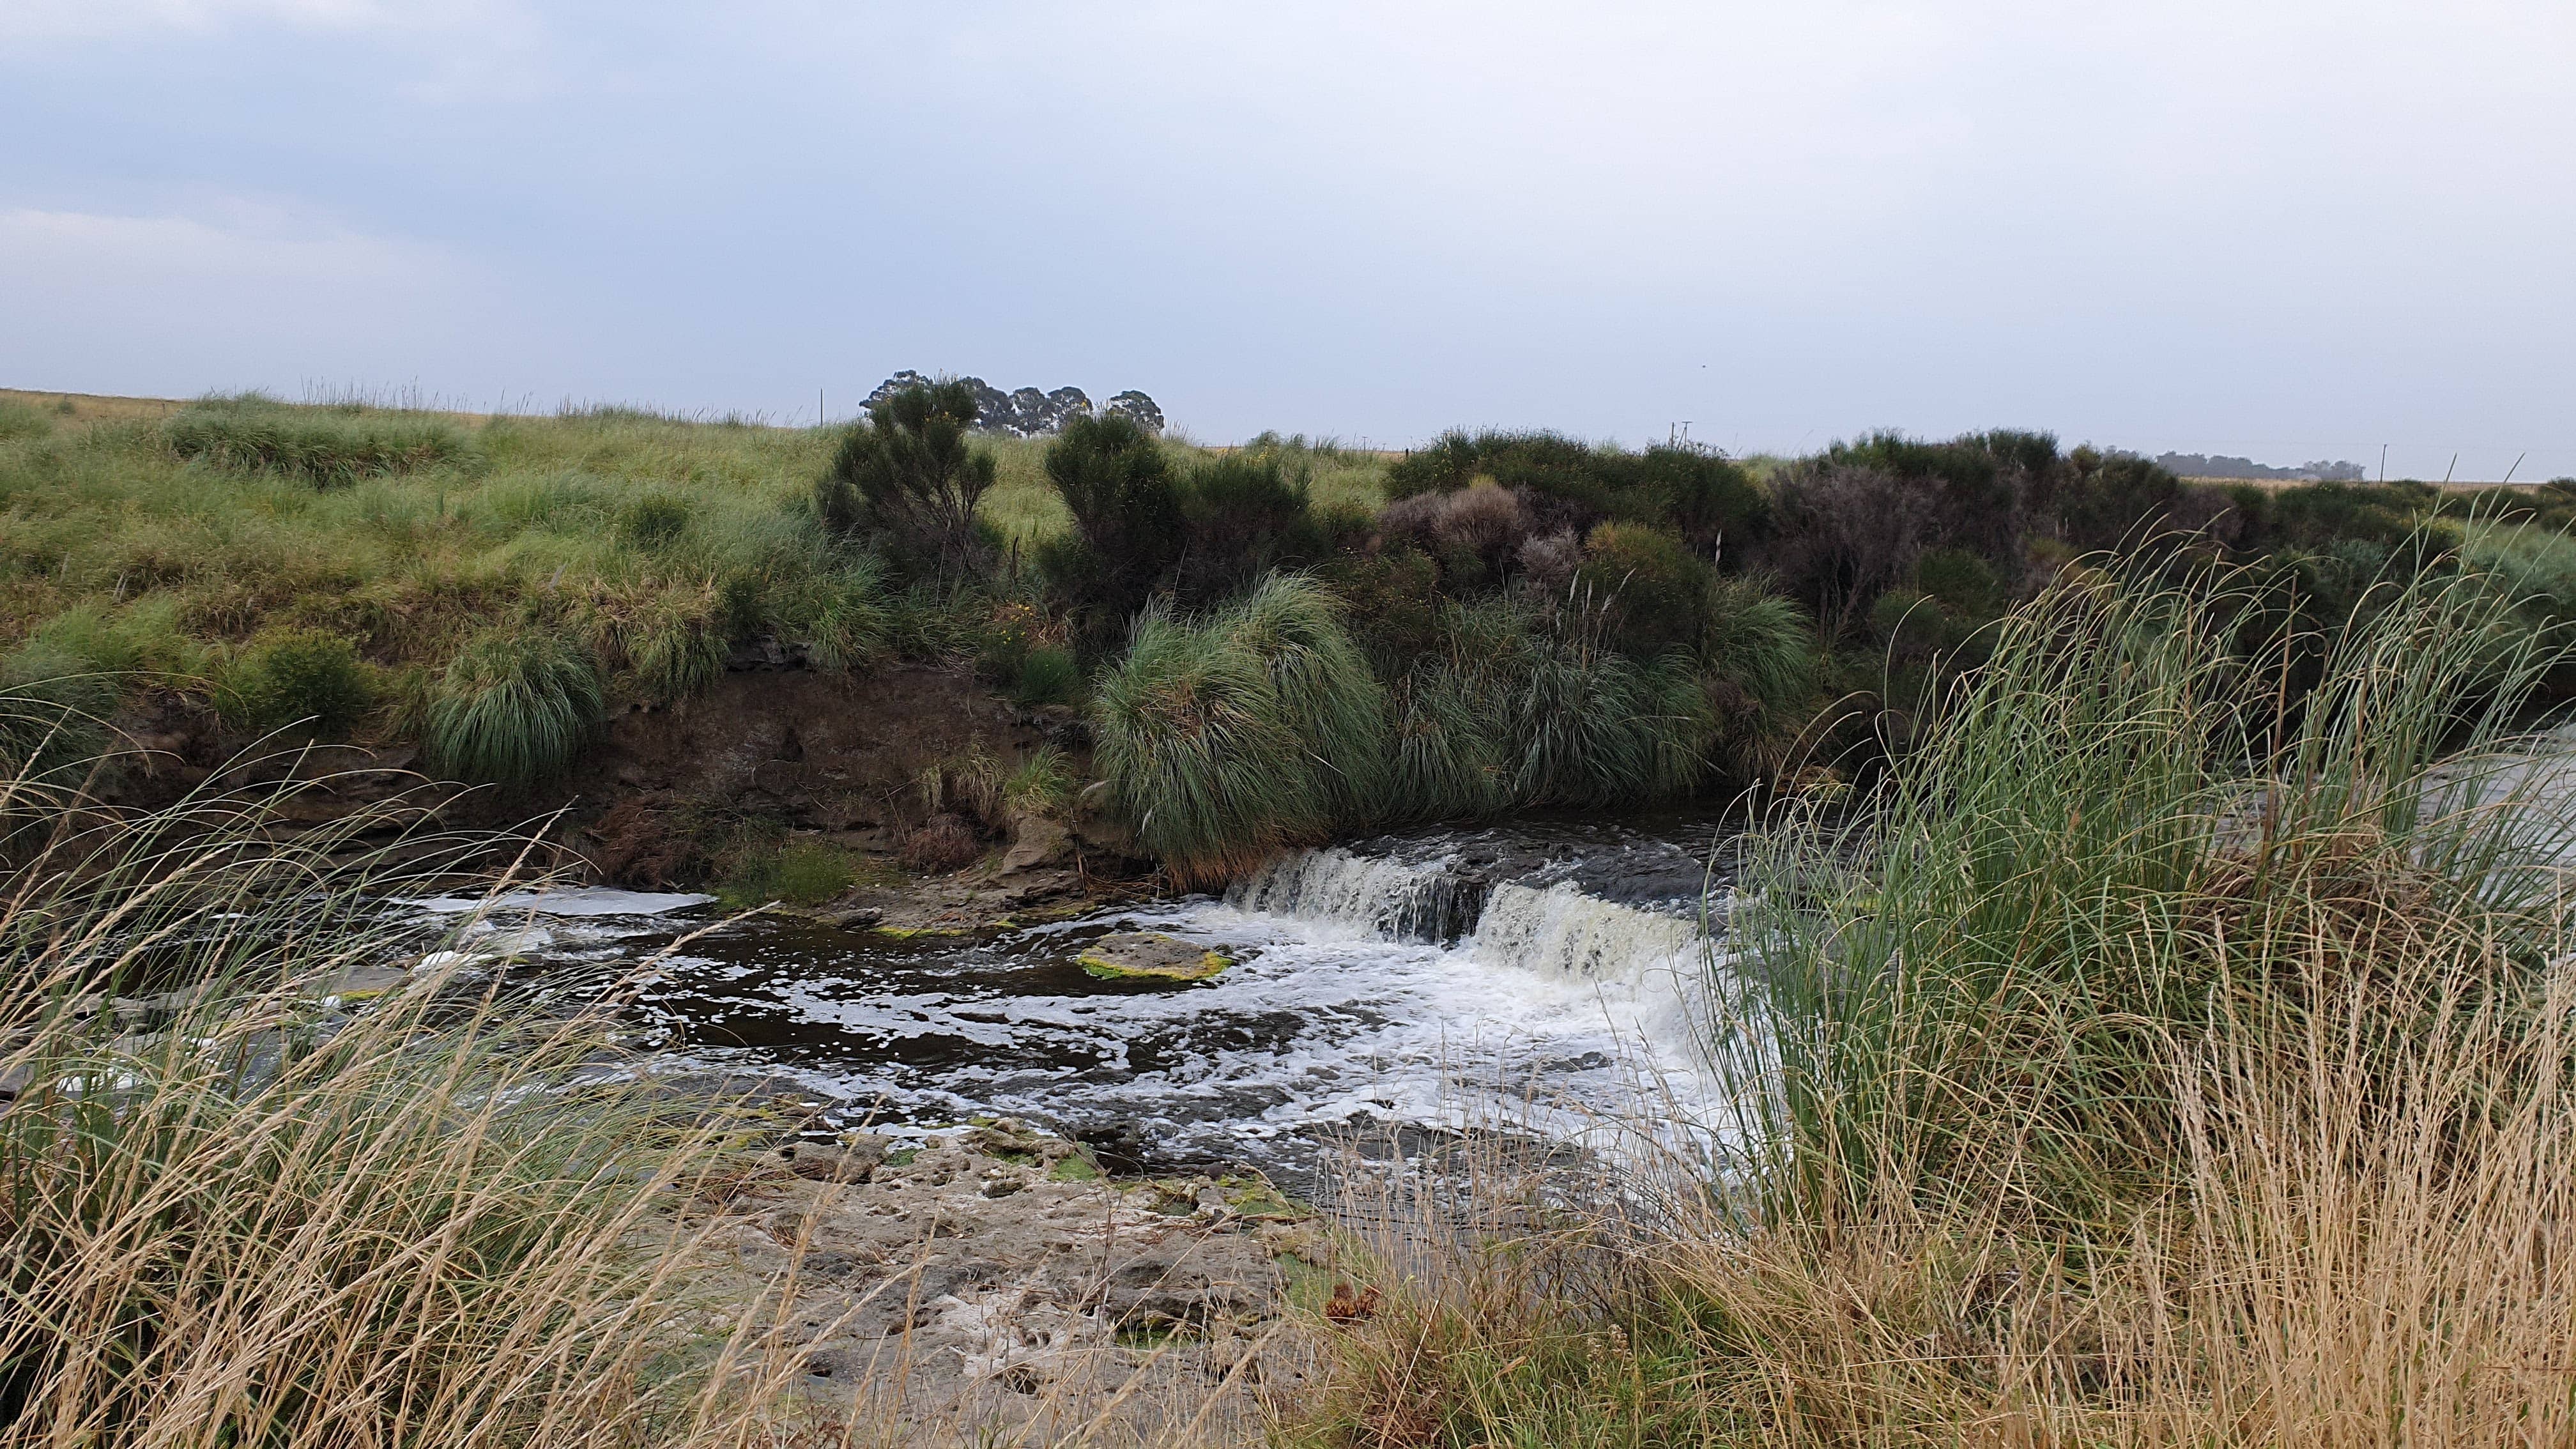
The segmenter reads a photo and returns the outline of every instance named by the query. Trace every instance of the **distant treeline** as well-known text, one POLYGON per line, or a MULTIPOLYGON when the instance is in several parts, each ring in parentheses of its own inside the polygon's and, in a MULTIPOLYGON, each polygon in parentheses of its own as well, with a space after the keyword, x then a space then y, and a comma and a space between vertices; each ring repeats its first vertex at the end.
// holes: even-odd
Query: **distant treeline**
POLYGON ((2278 467, 2256 463, 2245 457, 2167 452, 2156 457, 2156 464, 2181 477, 2293 481, 2366 482, 2366 473, 2360 464, 2348 461, 2310 461, 2294 467, 2278 467))

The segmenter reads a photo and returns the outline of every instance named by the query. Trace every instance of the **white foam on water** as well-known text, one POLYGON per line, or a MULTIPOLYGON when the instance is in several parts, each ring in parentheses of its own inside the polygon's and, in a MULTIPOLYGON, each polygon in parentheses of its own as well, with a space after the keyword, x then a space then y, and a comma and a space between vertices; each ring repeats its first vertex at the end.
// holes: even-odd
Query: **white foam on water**
POLYGON ((461 914, 481 911, 496 914, 520 912, 561 917, 658 915, 713 901, 715 897, 707 894, 638 892, 605 888, 581 888, 551 891, 514 893, 496 896, 444 896, 401 903, 436 914, 461 914))

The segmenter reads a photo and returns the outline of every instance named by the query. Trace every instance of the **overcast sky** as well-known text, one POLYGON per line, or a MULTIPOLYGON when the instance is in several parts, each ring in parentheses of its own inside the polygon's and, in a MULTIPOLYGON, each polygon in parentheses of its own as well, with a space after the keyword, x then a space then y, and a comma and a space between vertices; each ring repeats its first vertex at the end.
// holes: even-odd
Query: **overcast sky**
POLYGON ((1273 428, 1398 445, 1455 425, 1541 426, 1640 443, 1674 427, 1735 451, 1803 449, 1879 426, 1933 435, 2018 425, 2117 446, 2359 461, 2437 478, 2456 450, 2461 477, 2576 475, 2576 13, 2568 0, 2501 3, 1863 4, 832 4, 766 0, 0 0, 0 385, 123 393, 407 387, 473 409, 612 399, 812 421, 819 387, 839 415, 896 368, 978 374, 1000 387, 1143 388, 1203 440, 1273 428))

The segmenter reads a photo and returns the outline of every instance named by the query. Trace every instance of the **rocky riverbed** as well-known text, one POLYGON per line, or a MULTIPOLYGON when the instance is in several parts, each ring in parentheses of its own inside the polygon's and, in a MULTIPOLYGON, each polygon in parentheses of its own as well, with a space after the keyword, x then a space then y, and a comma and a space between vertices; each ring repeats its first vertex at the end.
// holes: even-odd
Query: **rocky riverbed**
POLYGON ((869 1134, 795 1141, 744 1161, 726 1200, 695 1207, 685 1224, 703 1231, 701 1352, 714 1353, 752 1318, 773 1369, 794 1374, 793 1397, 816 1423, 865 1425, 891 1443, 1149 1443, 1183 1433, 1191 1443, 1259 1442, 1265 1406, 1307 1380, 1315 1351, 1307 1313, 1331 1293, 1332 1240, 1315 1216, 1255 1177, 1109 1179, 1072 1143, 1003 1119, 905 1145, 869 1134))

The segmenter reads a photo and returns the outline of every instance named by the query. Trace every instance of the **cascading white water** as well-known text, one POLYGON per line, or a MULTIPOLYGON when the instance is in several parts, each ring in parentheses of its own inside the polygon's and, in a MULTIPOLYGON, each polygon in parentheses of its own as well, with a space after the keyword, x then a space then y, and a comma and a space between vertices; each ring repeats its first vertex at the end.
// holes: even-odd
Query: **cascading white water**
POLYGON ((1695 922, 1603 900, 1563 883, 1544 889, 1506 883, 1492 888, 1475 928, 1471 950, 1485 964, 1610 985, 1642 987, 1655 975, 1684 969, 1707 948, 1695 922))
POLYGON ((1381 857, 1359 857, 1341 848, 1284 852, 1229 889, 1227 902, 1238 909, 1342 926, 1390 941, 1439 943, 1454 939, 1473 926, 1480 892, 1450 874, 1441 862, 1414 864, 1381 857))
POLYGON ((1481 964, 1609 985, 1639 985, 1649 973, 1683 965, 1705 949, 1705 938, 1694 920, 1601 899, 1565 882, 1542 888, 1509 882, 1486 887, 1454 876, 1447 862, 1412 863, 1331 848, 1284 853, 1231 888, 1227 902, 1238 909, 1340 926, 1381 939, 1433 943, 1462 940, 1481 964))

